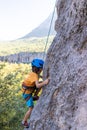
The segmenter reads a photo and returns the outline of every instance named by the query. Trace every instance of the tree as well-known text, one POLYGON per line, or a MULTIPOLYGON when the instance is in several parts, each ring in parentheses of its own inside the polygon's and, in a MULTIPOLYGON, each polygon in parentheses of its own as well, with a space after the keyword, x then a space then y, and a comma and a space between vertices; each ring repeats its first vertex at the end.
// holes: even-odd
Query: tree
POLYGON ((21 64, 15 64, 3 63, 4 62, 0 63, 0 76, 1 74, 0 79, 0 97, 1 95, 0 100, 0 129, 3 130, 20 130, 20 126, 23 115, 27 108, 23 107, 25 106, 24 103, 25 103, 22 98, 21 95, 21 84, 22 80, 24 77, 29 71, 29 65, 21 64))

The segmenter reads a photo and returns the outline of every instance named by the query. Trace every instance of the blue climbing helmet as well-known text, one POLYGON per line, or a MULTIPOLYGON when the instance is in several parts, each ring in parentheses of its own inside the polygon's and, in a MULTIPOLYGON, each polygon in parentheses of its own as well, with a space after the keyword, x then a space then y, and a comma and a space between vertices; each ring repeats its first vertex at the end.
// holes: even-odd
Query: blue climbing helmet
POLYGON ((44 62, 43 60, 39 59, 33 59, 33 62, 32 60, 31 65, 36 67, 39 68, 43 68, 44 62))

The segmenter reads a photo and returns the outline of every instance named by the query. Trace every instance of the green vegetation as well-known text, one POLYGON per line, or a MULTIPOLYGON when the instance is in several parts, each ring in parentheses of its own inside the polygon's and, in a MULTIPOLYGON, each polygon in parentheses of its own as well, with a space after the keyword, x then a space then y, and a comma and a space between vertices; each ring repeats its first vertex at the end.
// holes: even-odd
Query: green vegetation
MULTIPOLYGON (((15 64, 4 62, 0 62, 0 130, 22 130, 21 123, 22 117, 23 119, 24 114, 27 110, 28 109, 25 104, 25 102, 22 98, 21 88, 21 84, 24 78, 28 74, 31 69, 31 67, 27 64, 15 64)), ((28 52, 26 51, 33 52, 43 52, 45 48, 47 38, 46 37, 44 38, 40 38, 36 39, 34 38, 23 40, 19 40, 7 42, 0 42, 0 56, 3 56, 12 54, 22 52, 28 52)), ((49 36, 49 41, 46 49, 48 49, 50 45, 51 44, 54 37, 52 35, 50 38, 49 36)))
MULTIPOLYGON (((43 52, 46 44, 47 37, 43 37, 45 38, 37 38, 23 39, 18 40, 14 41, 6 42, 0 42, 0 56, 3 56, 16 53, 23 52, 43 52)), ((55 36, 50 36, 49 39, 47 46, 47 50, 49 48, 50 44, 51 44, 54 37, 55 36)))
POLYGON ((29 65, 25 64, 12 64, 1 62, 0 63, 0 130, 22 130, 21 123, 22 117, 23 119, 24 114, 28 108, 26 107, 25 102, 22 98, 21 88, 21 84, 24 78, 30 70, 31 69, 29 65))

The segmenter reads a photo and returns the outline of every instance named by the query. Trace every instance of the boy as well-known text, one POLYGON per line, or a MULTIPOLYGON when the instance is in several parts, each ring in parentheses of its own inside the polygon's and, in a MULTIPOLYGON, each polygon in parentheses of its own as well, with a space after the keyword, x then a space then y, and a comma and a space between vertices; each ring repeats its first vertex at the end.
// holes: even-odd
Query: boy
POLYGON ((34 93, 35 89, 36 88, 40 89, 41 88, 45 85, 47 85, 49 82, 49 78, 41 82, 39 82, 39 76, 43 69, 44 61, 40 59, 35 59, 31 62, 32 68, 32 72, 30 72, 28 76, 24 81, 22 85, 23 98, 26 100, 26 103, 29 108, 24 117, 23 122, 22 120, 22 125, 27 128, 29 127, 29 125, 27 121, 31 114, 33 107, 34 107, 32 94, 34 93))

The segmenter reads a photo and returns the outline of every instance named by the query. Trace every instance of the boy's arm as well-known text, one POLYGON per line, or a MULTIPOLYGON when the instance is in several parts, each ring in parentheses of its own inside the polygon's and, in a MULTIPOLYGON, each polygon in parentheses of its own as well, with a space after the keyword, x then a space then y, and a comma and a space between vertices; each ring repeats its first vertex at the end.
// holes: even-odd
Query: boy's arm
POLYGON ((48 84, 49 82, 49 78, 41 82, 37 81, 35 83, 37 88, 39 88, 43 87, 43 86, 48 84))

